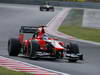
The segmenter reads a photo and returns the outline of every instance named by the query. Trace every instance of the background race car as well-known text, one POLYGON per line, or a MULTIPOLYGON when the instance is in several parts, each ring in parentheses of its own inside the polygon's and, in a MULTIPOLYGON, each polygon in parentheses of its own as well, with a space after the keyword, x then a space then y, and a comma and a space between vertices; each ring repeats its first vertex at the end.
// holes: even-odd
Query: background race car
POLYGON ((37 59, 45 56, 47 57, 51 57, 57 59, 63 59, 61 58, 66 57, 68 61, 72 62, 76 62, 78 60, 83 60, 83 56, 81 53, 80 55, 79 48, 77 45, 77 44, 70 43, 65 46, 65 43, 62 41, 58 41, 60 40, 56 38, 56 39, 52 37, 49 37, 47 33, 46 34, 44 27, 46 26, 33 27, 35 26, 21 26, 21 29, 19 30, 19 34, 18 38, 10 38, 8 41, 8 52, 10 56, 18 56, 20 53, 24 55, 30 57, 28 58, 33 58, 37 59), (31 34, 31 37, 27 38, 25 38, 25 34, 31 34))
POLYGON ((40 11, 54 11, 54 6, 48 5, 40 5, 40 11))

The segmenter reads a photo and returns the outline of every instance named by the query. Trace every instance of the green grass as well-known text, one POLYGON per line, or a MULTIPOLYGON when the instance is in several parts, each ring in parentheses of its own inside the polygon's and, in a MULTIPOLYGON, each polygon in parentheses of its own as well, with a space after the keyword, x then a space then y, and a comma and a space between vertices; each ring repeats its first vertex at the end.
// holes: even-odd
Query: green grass
POLYGON ((98 42, 100 42, 100 29, 86 28, 79 26, 74 26, 70 25, 72 26, 63 25, 59 28, 59 32, 60 31, 66 34, 76 37, 81 39, 93 41, 98 42))
POLYGON ((98 42, 100 42, 100 29, 86 28, 81 26, 82 24, 83 15, 84 11, 83 9, 72 9, 69 13, 67 17, 64 21, 64 22, 59 29, 59 31, 60 31, 66 34, 76 37, 80 39, 88 40, 98 42))
POLYGON ((31 74, 22 72, 18 72, 6 69, 7 68, 0 67, 0 75, 33 75, 31 74))
POLYGON ((63 25, 68 25, 66 26, 71 25, 75 25, 80 26, 82 23, 83 16, 84 10, 82 9, 74 9, 70 10, 70 11, 66 19, 64 20, 63 25))

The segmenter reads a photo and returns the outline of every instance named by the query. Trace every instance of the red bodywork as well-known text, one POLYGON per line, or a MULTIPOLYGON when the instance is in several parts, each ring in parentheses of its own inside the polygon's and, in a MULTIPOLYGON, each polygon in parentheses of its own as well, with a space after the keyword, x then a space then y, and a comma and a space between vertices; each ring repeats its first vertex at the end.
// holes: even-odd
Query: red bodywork
MULTIPOLYGON (((25 37, 23 33, 21 33, 19 34, 19 38, 21 46, 22 46, 24 42, 26 48, 27 48, 26 54, 28 54, 28 48, 30 39, 31 40, 37 40, 40 46, 40 49, 46 51, 47 50, 46 46, 46 42, 47 41, 43 40, 43 36, 45 33, 44 26, 40 26, 42 27, 38 28, 37 36, 34 38, 32 38, 32 37, 27 40, 24 40, 24 36, 25 37)), ((61 47, 62 45, 62 48, 56 47, 54 47, 54 50, 59 51, 63 51, 64 50, 63 45, 64 47, 64 42, 59 41, 58 43, 61 47)), ((48 40, 56 40, 57 41, 59 39, 52 38, 48 38, 48 40)))

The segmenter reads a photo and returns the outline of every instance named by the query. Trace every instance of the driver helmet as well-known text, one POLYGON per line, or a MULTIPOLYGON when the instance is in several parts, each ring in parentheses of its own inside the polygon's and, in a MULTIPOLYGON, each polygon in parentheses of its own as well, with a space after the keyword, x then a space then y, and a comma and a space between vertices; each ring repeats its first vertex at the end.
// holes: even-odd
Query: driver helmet
POLYGON ((43 35, 43 40, 48 40, 48 35, 46 34, 43 35))

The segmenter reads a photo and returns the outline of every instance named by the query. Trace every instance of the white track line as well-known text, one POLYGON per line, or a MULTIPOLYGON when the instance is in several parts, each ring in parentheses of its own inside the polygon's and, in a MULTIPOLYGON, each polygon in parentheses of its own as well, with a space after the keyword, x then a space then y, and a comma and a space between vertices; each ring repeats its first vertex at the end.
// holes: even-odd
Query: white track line
POLYGON ((62 12, 61 10, 60 13, 57 14, 47 25, 46 32, 49 34, 63 38, 68 39, 69 39, 69 40, 73 38, 74 40, 75 38, 69 35, 67 35, 58 31, 59 26, 60 26, 68 14, 71 9, 72 8, 63 8, 62 12))
POLYGON ((23 63, 23 64, 31 66, 29 67, 34 67, 45 70, 49 72, 57 73, 59 75, 71 75, 67 73, 60 72, 53 70, 52 70, 38 66, 24 62, 13 59, 4 57, 2 56, 0 56, 0 58, 4 58, 9 60, 13 60, 17 62, 23 63))

